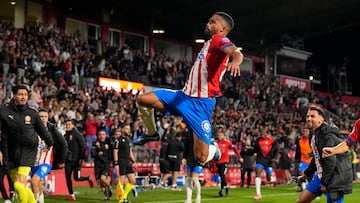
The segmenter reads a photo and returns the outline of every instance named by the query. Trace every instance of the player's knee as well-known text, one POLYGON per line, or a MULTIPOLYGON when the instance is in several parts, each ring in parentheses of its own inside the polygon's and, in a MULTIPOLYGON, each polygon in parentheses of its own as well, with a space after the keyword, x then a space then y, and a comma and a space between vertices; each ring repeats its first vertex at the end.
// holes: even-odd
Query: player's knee
POLYGON ((141 94, 137 96, 136 99, 136 103, 139 105, 143 105, 144 103, 144 99, 143 94, 142 96, 141 94))
POLYGON ((195 158, 201 163, 205 163, 207 161, 208 153, 203 152, 201 151, 197 151, 195 154, 195 158))

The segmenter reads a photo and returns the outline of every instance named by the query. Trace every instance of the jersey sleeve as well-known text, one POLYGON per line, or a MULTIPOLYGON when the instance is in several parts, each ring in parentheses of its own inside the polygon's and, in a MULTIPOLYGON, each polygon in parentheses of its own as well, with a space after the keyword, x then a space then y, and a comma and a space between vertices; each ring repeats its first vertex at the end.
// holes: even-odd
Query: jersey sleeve
POLYGON ((360 141, 359 131, 360 129, 360 119, 358 119, 355 123, 351 132, 348 137, 348 141, 349 141, 353 144, 354 144, 360 141))

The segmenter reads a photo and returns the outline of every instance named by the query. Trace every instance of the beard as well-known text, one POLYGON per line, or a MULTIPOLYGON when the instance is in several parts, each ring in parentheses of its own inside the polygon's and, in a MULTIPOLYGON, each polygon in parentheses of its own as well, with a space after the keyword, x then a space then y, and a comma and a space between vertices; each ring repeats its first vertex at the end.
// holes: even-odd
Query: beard
POLYGON ((210 39, 211 38, 211 34, 209 29, 207 28, 205 28, 204 33, 204 37, 206 41, 210 39))

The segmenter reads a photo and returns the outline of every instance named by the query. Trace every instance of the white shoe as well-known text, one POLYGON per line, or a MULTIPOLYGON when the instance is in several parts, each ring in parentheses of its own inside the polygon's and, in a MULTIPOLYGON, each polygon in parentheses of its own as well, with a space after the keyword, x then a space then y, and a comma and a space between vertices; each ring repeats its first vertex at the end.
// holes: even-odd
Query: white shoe
POLYGON ((3 202, 6 203, 12 203, 11 200, 7 199, 3 202))

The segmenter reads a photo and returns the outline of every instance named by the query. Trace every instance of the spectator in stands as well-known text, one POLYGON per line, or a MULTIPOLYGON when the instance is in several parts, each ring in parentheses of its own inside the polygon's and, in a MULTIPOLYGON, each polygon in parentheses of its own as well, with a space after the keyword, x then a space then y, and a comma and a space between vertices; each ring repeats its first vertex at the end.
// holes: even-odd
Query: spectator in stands
POLYGON ((137 197, 137 192, 135 187, 136 181, 134 172, 133 168, 133 164, 136 164, 136 160, 133 151, 131 147, 131 141, 129 137, 130 135, 131 129, 129 124, 123 124, 120 137, 115 141, 115 146, 113 152, 114 165, 116 170, 116 173, 120 175, 120 178, 117 185, 117 192, 118 198, 121 203, 129 202, 127 199, 128 193, 132 190, 134 197, 137 197), (128 182, 124 179, 126 175, 128 182), (125 187, 123 188, 124 183, 125 187))
POLYGON ((340 144, 343 139, 338 128, 334 125, 325 122, 325 114, 322 108, 315 106, 310 106, 306 116, 306 123, 313 133, 310 138, 310 144, 313 153, 313 157, 309 166, 304 172, 304 175, 299 177, 299 181, 312 177, 304 191, 300 195, 296 202, 299 203, 310 202, 318 196, 320 196, 324 193, 327 198, 327 202, 344 202, 344 195, 352 192, 352 166, 349 153, 348 152, 325 158, 322 157, 323 148, 326 146, 334 147, 338 144, 340 144))
POLYGON ((75 181, 88 181, 91 188, 93 187, 94 183, 92 180, 91 176, 80 176, 80 170, 84 163, 85 152, 86 148, 86 144, 84 138, 75 128, 72 120, 68 119, 66 122, 66 132, 64 136, 67 142, 68 146, 68 154, 67 159, 65 165, 65 172, 66 182, 69 194, 70 195, 64 199, 67 200, 76 200, 76 197, 73 191, 72 178, 72 174, 75 181))
POLYGON ((216 136, 217 142, 222 155, 220 159, 221 160, 216 161, 216 165, 219 175, 221 179, 220 190, 218 193, 222 198, 223 194, 223 189, 225 189, 225 194, 228 195, 229 193, 230 187, 227 183, 226 178, 226 174, 228 167, 228 166, 230 159, 229 154, 229 150, 233 150, 239 159, 241 157, 240 156, 239 152, 236 147, 234 147, 232 143, 225 137, 225 126, 221 126, 217 128, 216 136))
POLYGON ((88 162, 93 160, 92 159, 91 154, 92 144, 96 141, 97 137, 97 129, 100 125, 100 120, 95 116, 93 112, 88 112, 85 122, 86 135, 85 139, 86 137, 87 155, 88 153, 87 160, 88 162))
POLYGON ((194 188, 195 188, 196 194, 195 203, 200 203, 201 201, 201 184, 199 180, 199 176, 203 173, 203 167, 197 160, 194 155, 193 150, 193 144, 194 144, 192 136, 187 136, 185 142, 185 147, 183 159, 183 164, 186 165, 186 171, 187 175, 185 184, 186 188, 186 199, 185 203, 191 203, 192 201, 192 193, 194 188))
POLYGON ((1 50, 0 54, 0 58, 1 62, 0 60, 2 67, 2 71, 3 71, 2 75, 6 77, 8 76, 8 74, 10 66, 10 56, 9 49, 6 45, 3 49, 4 50, 1 50))
MULTIPOLYGON (((313 156, 309 138, 310 134, 310 129, 306 127, 304 127, 302 131, 302 136, 298 139, 296 141, 296 145, 295 162, 299 164, 299 168, 300 176, 303 176, 305 171, 309 165, 311 161, 313 156)), ((299 181, 298 186, 298 191, 302 191, 305 189, 307 182, 300 183, 299 181)))
POLYGON ((252 145, 250 140, 248 139, 247 139, 244 144, 244 145, 241 150, 240 154, 241 172, 241 187, 244 187, 245 181, 245 175, 247 175, 247 188, 249 188, 251 183, 252 173, 254 166, 254 148, 252 145))
POLYGON ((187 125, 194 133, 194 152, 195 156, 203 165, 214 158, 218 160, 222 155, 215 143, 210 143, 211 139, 212 125, 212 113, 216 102, 214 98, 222 95, 220 88, 220 83, 223 74, 228 70, 232 76, 240 76, 240 65, 243 59, 243 55, 239 50, 226 36, 232 29, 234 25, 233 19, 227 14, 223 12, 216 12, 209 20, 206 26, 205 33, 210 36, 211 40, 207 41, 198 56, 191 71, 191 75, 200 75, 203 77, 190 77, 183 90, 172 91, 161 89, 141 94, 137 98, 138 110, 147 128, 147 133, 132 142, 140 146, 149 141, 158 141, 160 136, 156 133, 156 129, 153 112, 154 108, 163 112, 169 112, 182 116, 187 125), (230 56, 232 58, 231 62, 227 63, 230 56), (199 67, 204 64, 207 67, 199 67), (212 57, 207 57, 209 53, 212 57), (200 86, 194 85, 202 83, 200 86), (212 56, 218 56, 213 59, 212 56))
POLYGON ((272 165, 277 162, 278 154, 278 147, 277 143, 271 136, 268 132, 267 128, 262 126, 257 126, 260 128, 258 137, 255 142, 254 151, 257 155, 256 160, 256 169, 255 167, 256 176, 255 180, 256 194, 254 198, 255 200, 259 200, 262 199, 261 190, 261 175, 264 169, 266 173, 266 177, 267 181, 272 181, 272 165))

